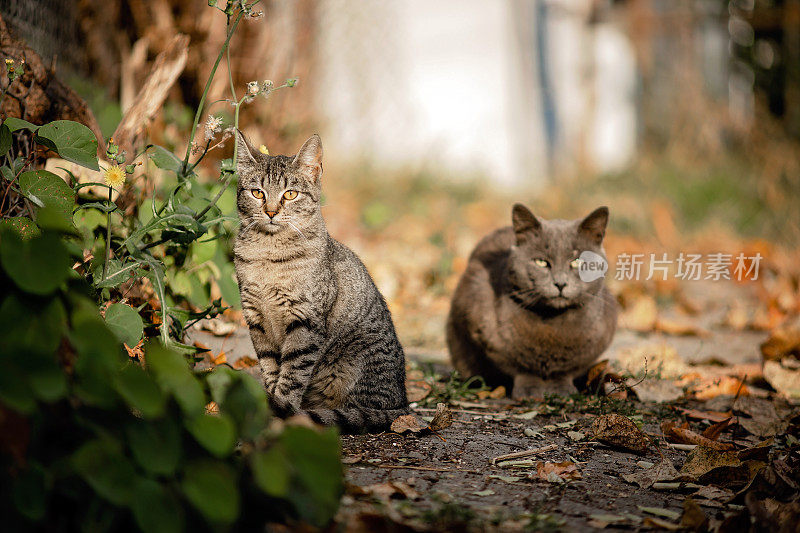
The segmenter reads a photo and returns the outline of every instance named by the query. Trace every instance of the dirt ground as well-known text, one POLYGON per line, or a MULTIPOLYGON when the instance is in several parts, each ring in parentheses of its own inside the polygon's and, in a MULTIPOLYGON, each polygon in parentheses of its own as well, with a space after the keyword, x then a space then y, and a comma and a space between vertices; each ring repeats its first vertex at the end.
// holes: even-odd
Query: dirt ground
MULTIPOLYGON (((711 445, 734 450, 716 453, 761 454, 759 468, 797 452, 797 438, 783 434, 798 409, 777 396, 760 374, 761 346, 769 332, 730 324, 731 309, 745 306, 758 307, 757 294, 749 287, 698 285, 672 302, 659 301, 657 326, 641 324, 650 320, 634 301, 623 313, 614 343, 603 357, 609 359, 608 376, 628 375, 619 384, 602 377, 593 387, 602 394, 519 402, 502 396, 502 391, 468 389, 454 379, 440 347, 408 348, 410 390, 416 386, 419 400, 410 405, 423 426, 431 420, 438 402, 448 404, 453 416, 452 425, 434 432, 342 436, 342 457, 345 464, 347 489, 337 519, 338 527, 351 531, 553 531, 672 529, 693 516, 705 525, 696 530, 738 531, 734 518, 745 511, 744 496, 736 493, 752 483, 753 473, 748 479, 701 481, 680 471, 698 446, 666 435, 670 425, 713 437, 711 445), (591 425, 599 418, 611 414, 625 415, 650 441, 644 453, 635 453, 598 438, 591 425), (757 420, 759 414, 733 405, 739 396, 746 396, 773 413, 760 422, 775 425, 779 430, 747 430, 736 421, 757 420), (624 480, 623 476, 649 474, 668 463, 675 471, 644 484, 624 480), (492 459, 505 454, 543 449, 512 464, 492 459), (692 317, 682 316, 677 302, 690 297, 699 311, 692 317), (700 511, 699 515, 686 511, 687 499, 700 511), (684 326, 665 326, 674 316, 684 326), (712 426, 728 417, 716 435, 712 426), (772 436, 765 449, 757 446, 772 436)), ((200 341, 230 364, 253 355, 245 327, 214 336, 206 331, 193 331, 191 340, 200 341)))
MULTIPOLYGON (((683 496, 679 493, 640 489, 623 481, 620 475, 639 472, 641 461, 658 462, 661 452, 680 468, 687 453, 671 449, 654 450, 642 455, 621 451, 593 442, 577 442, 568 437, 568 432, 587 434, 595 415, 572 412, 526 420, 514 417, 531 410, 524 407, 515 407, 507 402, 485 401, 486 414, 476 414, 480 409, 457 411, 453 425, 439 434, 420 437, 385 433, 380 435, 344 436, 342 440, 344 461, 348 463, 347 480, 368 493, 383 495, 381 484, 402 482, 414 492, 403 494, 403 487, 379 503, 388 520, 407 521, 421 529, 526 529, 533 523, 540 529, 585 530, 593 516, 629 514, 643 516, 638 506, 663 508, 680 512, 683 496), (499 455, 553 445, 558 448, 533 456, 534 461, 572 462, 580 466, 581 479, 555 483, 531 478, 536 469, 492 466, 491 459, 499 455)), ((350 513, 367 513, 370 503, 359 496, 345 496, 342 520, 348 523, 350 513)), ((645 415, 644 430, 656 433, 658 426, 657 417, 645 415)))

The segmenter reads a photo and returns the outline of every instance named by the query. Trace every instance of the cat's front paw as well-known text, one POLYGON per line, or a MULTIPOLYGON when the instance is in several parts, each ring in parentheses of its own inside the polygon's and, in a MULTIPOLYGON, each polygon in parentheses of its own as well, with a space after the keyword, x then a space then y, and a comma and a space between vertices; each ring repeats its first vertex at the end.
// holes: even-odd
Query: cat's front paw
POLYGON ((550 380, 545 380, 537 376, 527 375, 516 375, 514 381, 512 396, 515 399, 530 399, 543 400, 546 395, 555 395, 568 396, 577 392, 577 390, 570 377, 566 377, 550 380))
POLYGON ((280 418, 287 418, 301 411, 299 404, 295 404, 287 399, 273 396, 270 396, 269 404, 271 410, 274 415, 280 418))

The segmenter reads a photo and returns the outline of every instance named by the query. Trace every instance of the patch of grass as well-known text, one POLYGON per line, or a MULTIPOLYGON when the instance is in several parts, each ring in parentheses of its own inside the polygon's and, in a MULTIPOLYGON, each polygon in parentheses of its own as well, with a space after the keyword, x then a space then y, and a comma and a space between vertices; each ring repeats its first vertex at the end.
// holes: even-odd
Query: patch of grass
POLYGON ((462 379, 458 371, 454 371, 446 376, 439 374, 434 370, 432 365, 426 365, 422 368, 425 373, 425 380, 432 385, 432 392, 420 403, 426 406, 434 406, 438 403, 445 403, 450 404, 456 401, 473 401, 477 399, 477 392, 484 391, 490 389, 483 378, 479 376, 474 376, 466 380, 462 379))
POLYGON ((566 397, 557 395, 546 395, 544 402, 539 403, 544 409, 544 414, 564 413, 601 414, 616 413, 627 416, 636 415, 638 411, 634 404, 627 400, 617 399, 605 396, 593 396, 577 393, 566 397))

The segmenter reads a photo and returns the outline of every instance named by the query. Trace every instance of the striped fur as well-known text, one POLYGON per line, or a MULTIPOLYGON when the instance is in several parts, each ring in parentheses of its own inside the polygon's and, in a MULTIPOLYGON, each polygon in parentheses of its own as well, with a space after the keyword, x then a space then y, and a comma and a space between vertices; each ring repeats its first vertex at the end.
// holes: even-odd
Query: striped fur
POLYGON ((243 312, 260 365, 264 385, 274 412, 280 416, 304 412, 319 423, 338 426, 348 432, 375 431, 387 428, 393 419, 407 412, 405 385, 405 359, 387 306, 363 264, 351 250, 329 236, 320 210, 322 146, 318 136, 312 136, 294 157, 265 155, 255 151, 239 133, 237 202, 241 223, 234 250, 243 312))

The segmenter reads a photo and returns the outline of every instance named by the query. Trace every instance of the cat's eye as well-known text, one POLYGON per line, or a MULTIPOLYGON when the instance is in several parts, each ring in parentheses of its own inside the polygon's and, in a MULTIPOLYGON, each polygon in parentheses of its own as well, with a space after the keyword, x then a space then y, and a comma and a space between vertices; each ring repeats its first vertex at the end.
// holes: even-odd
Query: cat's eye
POLYGON ((298 195, 298 191, 288 190, 283 194, 283 198, 286 200, 291 200, 295 199, 298 195))
POLYGON ((263 199, 264 197, 264 192, 258 189, 253 189, 250 191, 253 196, 258 199, 263 199))
POLYGON ((546 268, 549 267, 549 264, 546 260, 542 259, 535 259, 534 262, 535 265, 542 268, 546 268))
POLYGON ((570 263, 570 267, 574 269, 579 269, 583 262, 580 258, 575 258, 577 259, 573 259, 570 263))

